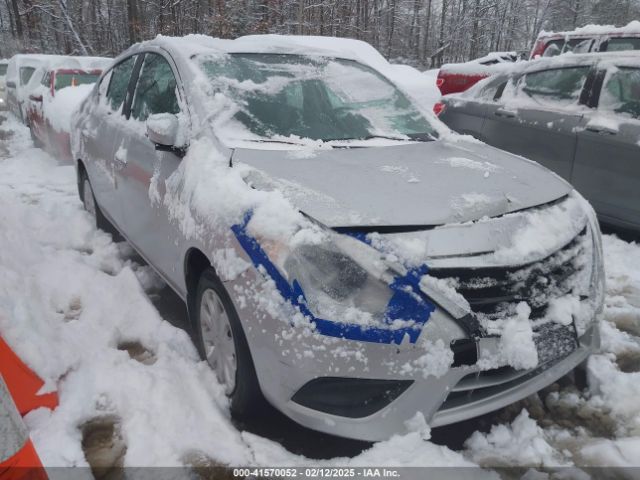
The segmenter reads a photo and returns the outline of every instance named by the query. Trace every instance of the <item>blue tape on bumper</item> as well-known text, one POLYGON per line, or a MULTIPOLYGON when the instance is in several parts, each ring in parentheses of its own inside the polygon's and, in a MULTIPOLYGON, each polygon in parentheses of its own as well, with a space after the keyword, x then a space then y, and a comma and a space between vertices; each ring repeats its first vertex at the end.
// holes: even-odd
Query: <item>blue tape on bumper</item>
POLYGON ((299 284, 295 280, 292 286, 275 266, 256 240, 246 232, 246 227, 251 218, 251 212, 245 216, 244 222, 231 227, 239 243, 251 259, 255 267, 261 266, 274 281, 278 292, 313 323, 317 332, 323 335, 351 340, 387 344, 395 343, 400 345, 406 334, 412 344, 416 342, 424 325, 436 307, 420 292, 419 285, 420 278, 427 273, 427 265, 411 270, 404 276, 395 278, 390 287, 394 293, 388 304, 386 318, 389 323, 395 320, 409 319, 414 322, 413 326, 398 328, 388 328, 366 327, 318 318, 308 308, 304 294, 299 284))

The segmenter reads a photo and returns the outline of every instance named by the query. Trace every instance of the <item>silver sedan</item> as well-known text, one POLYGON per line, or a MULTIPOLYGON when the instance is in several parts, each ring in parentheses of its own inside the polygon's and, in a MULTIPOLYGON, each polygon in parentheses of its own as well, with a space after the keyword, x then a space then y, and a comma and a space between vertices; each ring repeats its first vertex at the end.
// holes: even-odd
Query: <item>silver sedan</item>
POLYGON ((313 429, 356 439, 379 440, 407 430, 417 417, 436 427, 492 411, 533 393, 574 369, 599 345, 596 322, 602 308, 603 282, 600 234, 591 208, 569 184, 539 165, 453 134, 389 80, 367 44, 342 40, 268 36, 227 41, 195 36, 176 39, 163 37, 131 47, 106 71, 75 117, 72 140, 80 197, 100 227, 122 235, 187 303, 195 344, 226 390, 234 415, 256 414, 264 399, 294 420, 313 429))

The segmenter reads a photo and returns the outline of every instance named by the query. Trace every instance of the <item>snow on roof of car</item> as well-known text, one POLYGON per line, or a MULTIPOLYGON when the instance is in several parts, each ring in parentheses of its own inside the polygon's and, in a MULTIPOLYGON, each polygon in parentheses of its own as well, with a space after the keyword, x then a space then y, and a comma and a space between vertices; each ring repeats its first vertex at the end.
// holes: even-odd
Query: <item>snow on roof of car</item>
POLYGON ((359 61, 375 68, 388 68, 389 63, 374 47, 365 42, 359 40, 329 37, 266 34, 268 35, 250 35, 231 40, 215 38, 203 35, 193 34, 182 37, 171 37, 159 35, 154 39, 140 44, 140 47, 157 45, 180 56, 191 56, 209 53, 274 53, 327 56, 345 58, 359 61))
POLYGON ((631 33, 634 34, 640 34, 640 21, 635 20, 622 27, 616 27, 612 25, 602 25, 590 24, 571 31, 555 32, 542 30, 539 34, 538 38, 554 36, 581 35, 596 35, 619 34, 631 33))
POLYGON ((578 54, 568 53, 553 57, 543 57, 527 61, 511 63, 506 67, 498 72, 493 73, 508 75, 540 70, 551 68, 556 68, 583 65, 591 65, 596 63, 610 65, 628 65, 640 67, 640 51, 621 51, 617 52, 602 52, 578 54))
POLYGON ((49 63, 48 67, 50 70, 65 69, 104 69, 110 65, 113 61, 113 59, 104 57, 90 57, 71 56, 67 57, 60 57, 49 63))
POLYGON ((467 62, 459 63, 454 63, 444 64, 440 69, 447 72, 464 75, 490 75, 501 72, 506 72, 510 70, 514 64, 519 63, 518 61, 505 61, 505 57, 514 56, 517 58, 517 52, 492 52, 484 56, 467 62), (486 64, 488 62, 494 62, 496 63, 486 64))

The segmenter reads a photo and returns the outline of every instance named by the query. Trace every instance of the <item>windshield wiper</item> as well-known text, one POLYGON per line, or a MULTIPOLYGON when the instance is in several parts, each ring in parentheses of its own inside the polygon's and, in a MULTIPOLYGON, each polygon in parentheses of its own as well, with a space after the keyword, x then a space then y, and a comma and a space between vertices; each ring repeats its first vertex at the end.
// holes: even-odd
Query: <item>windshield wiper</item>
POLYGON ((355 138, 335 139, 331 141, 364 141, 372 139, 384 139, 398 141, 433 141, 434 137, 427 133, 418 133, 416 134, 408 134, 403 137, 383 135, 374 134, 359 138, 355 138))
POLYGON ((273 143, 284 144, 300 146, 305 146, 305 144, 303 143, 298 143, 284 140, 266 139, 244 139, 244 141, 246 141, 258 143, 273 143))

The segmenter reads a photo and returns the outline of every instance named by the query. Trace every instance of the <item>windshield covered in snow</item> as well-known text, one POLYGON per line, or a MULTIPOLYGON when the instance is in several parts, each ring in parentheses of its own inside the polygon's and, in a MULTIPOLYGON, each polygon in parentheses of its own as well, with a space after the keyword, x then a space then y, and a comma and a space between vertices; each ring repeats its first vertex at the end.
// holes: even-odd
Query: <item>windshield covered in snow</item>
POLYGON ((282 54, 246 54, 242 53, 202 59, 200 65, 213 85, 214 93, 222 93, 234 100, 238 108, 229 127, 239 127, 240 136, 249 139, 298 138, 327 141, 342 140, 358 140, 382 137, 403 140, 432 140, 438 136, 429 122, 412 104, 410 100, 389 81, 374 70, 355 61, 343 59, 282 54))

